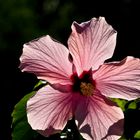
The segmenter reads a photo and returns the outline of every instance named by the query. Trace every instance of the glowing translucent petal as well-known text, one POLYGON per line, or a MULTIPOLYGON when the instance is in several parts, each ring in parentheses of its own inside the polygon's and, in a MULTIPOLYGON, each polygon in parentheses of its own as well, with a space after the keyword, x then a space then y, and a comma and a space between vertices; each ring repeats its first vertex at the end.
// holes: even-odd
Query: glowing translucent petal
POLYGON ((112 57, 115 48, 116 40, 116 31, 109 25, 108 25, 103 17, 97 18, 99 19, 94 18, 87 22, 82 22, 84 23, 79 24, 75 22, 72 25, 72 32, 68 41, 69 51, 70 49, 71 54, 73 57, 73 61, 76 67, 78 75, 79 75, 84 71, 82 70, 87 70, 87 71, 92 67, 93 70, 97 69, 100 65, 104 63, 105 60, 111 57, 112 57))

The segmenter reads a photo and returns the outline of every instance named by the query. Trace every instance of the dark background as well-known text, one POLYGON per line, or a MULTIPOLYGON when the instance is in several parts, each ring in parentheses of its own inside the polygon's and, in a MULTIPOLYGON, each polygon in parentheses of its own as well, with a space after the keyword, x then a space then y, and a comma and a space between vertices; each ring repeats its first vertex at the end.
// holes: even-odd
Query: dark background
POLYGON ((67 40, 71 32, 70 26, 74 20, 80 23, 81 22, 89 20, 94 17, 104 16, 109 24, 111 24, 118 32, 117 43, 115 52, 113 58, 110 60, 120 60, 129 55, 131 56, 140 57, 140 7, 139 0, 86 0, 48 0, 0 0, 0 83, 1 81, 0 88, 0 140, 11 140, 11 113, 15 104, 26 94, 30 92, 37 81, 36 77, 34 75, 25 73, 21 73, 18 68, 19 64, 19 58, 22 52, 22 45, 27 42, 35 38, 48 34, 61 42, 66 45, 67 44, 67 40))

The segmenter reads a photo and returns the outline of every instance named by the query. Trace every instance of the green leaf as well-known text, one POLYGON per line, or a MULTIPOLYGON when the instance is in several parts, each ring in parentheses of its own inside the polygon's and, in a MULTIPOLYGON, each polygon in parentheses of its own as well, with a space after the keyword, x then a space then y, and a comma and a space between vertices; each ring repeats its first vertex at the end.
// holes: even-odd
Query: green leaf
POLYGON ((39 88, 40 88, 45 85, 46 85, 46 82, 40 80, 35 86, 33 90, 34 90, 34 91, 24 96, 15 106, 13 111, 11 115, 12 117, 12 140, 30 140, 36 137, 37 135, 38 137, 38 133, 36 131, 32 130, 32 129, 28 123, 27 119, 26 108, 26 104, 29 98, 33 96, 39 88))
POLYGON ((121 99, 116 98, 112 98, 111 100, 117 103, 118 106, 124 111, 125 111, 125 106, 128 101, 121 99))
POLYGON ((27 121, 26 110, 26 104, 28 99, 35 94, 35 91, 31 92, 31 93, 26 95, 15 105, 14 110, 12 114, 13 119, 12 122, 12 130, 13 128, 12 136, 12 140, 30 140, 37 135, 35 131, 33 131, 27 121))
POLYGON ((140 130, 136 132, 134 136, 134 138, 139 139, 140 139, 140 130))
POLYGON ((42 80, 40 80, 34 87, 35 92, 36 91, 42 87, 42 86, 47 85, 47 82, 42 80))
POLYGON ((135 101, 131 102, 128 106, 128 109, 136 109, 137 107, 137 105, 135 101))
POLYGON ((118 140, 125 140, 127 139, 122 137, 118 140))

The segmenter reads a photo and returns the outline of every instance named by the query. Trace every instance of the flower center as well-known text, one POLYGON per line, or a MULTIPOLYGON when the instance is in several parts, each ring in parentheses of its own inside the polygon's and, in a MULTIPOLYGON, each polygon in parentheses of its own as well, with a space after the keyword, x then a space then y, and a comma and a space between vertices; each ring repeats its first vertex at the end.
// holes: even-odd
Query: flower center
POLYGON ((80 86, 80 90, 82 94, 82 95, 89 96, 93 95, 93 92, 95 88, 94 87, 91 83, 89 83, 81 82, 80 86))
POLYGON ((90 71, 85 71, 79 76, 78 77, 77 73, 74 73, 71 77, 71 78, 73 82, 73 92, 79 93, 84 96, 92 96, 94 94, 95 86, 95 82, 92 77, 92 72, 90 71))

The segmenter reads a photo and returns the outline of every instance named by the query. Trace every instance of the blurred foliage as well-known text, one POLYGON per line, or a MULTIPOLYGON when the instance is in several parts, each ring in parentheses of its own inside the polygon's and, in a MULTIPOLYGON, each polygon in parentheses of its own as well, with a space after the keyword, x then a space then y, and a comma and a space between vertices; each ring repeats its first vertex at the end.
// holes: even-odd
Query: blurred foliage
POLYGON ((68 38, 71 31, 70 27, 72 22, 75 20, 78 22, 80 22, 88 20, 95 16, 103 16, 114 13, 115 7, 112 7, 108 6, 108 12, 104 6, 104 4, 108 5, 108 3, 113 4, 119 5, 120 2, 117 3, 115 0, 113 3, 111 1, 105 2, 102 1, 103 5, 100 4, 100 0, 98 1, 92 1, 85 2, 78 0, 66 0, 68 1, 62 0, 1 0, 0 3, 0 50, 14 50, 21 49, 22 48, 22 44, 33 39, 43 35, 48 34, 60 41, 66 44, 68 38))
POLYGON ((27 39, 31 36, 32 37, 34 33, 35 35, 38 33, 37 29, 38 30, 36 22, 37 18, 35 17, 37 16, 35 12, 34 11, 34 5, 33 7, 34 2, 32 1, 33 2, 26 0, 18 0, 20 1, 14 0, 6 0, 6 2, 0 1, 0 31, 1 29, 0 36, 0 48, 3 49, 7 49, 8 46, 8 49, 15 49, 11 47, 20 47, 17 45, 19 45, 22 39, 22 38, 26 40, 27 39), (36 27, 36 30, 33 30, 35 29, 36 27))
POLYGON ((75 7, 73 3, 69 1, 66 3, 62 2, 64 1, 56 0, 35 0, 37 1, 31 0, 5 0, 5 3, 1 0, 0 3, 0 49, 13 49, 17 50, 15 49, 23 46, 21 45, 27 41, 28 41, 43 35, 48 34, 58 39, 58 40, 62 40, 62 38, 68 38, 68 29, 70 32, 70 25, 72 21, 72 17, 74 12, 75 7))

